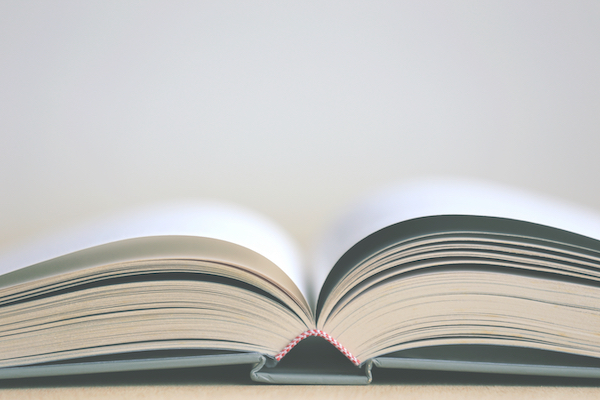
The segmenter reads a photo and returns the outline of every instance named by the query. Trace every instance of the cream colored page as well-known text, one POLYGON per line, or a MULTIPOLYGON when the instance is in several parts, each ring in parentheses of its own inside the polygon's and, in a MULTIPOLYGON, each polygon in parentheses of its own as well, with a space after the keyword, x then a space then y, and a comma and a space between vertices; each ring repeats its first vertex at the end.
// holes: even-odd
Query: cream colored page
POLYGON ((600 215, 590 210, 553 200, 527 192, 504 186, 487 182, 452 179, 430 179, 405 184, 386 189, 369 197, 339 220, 325 235, 318 245, 313 264, 314 287, 320 288, 334 264, 349 248, 368 235, 394 223, 416 218, 435 215, 474 215, 509 218, 551 226, 595 238, 600 240, 600 215))
POLYGON ((306 293, 302 276, 299 254, 290 238, 278 227, 261 216, 234 206, 215 203, 177 203, 143 208, 90 223, 24 244, 19 248, 3 255, 0 259, 0 275, 67 254, 88 248, 117 241, 141 237, 162 236, 195 236, 217 239, 237 244, 261 254, 282 269, 298 286, 302 292, 306 293))

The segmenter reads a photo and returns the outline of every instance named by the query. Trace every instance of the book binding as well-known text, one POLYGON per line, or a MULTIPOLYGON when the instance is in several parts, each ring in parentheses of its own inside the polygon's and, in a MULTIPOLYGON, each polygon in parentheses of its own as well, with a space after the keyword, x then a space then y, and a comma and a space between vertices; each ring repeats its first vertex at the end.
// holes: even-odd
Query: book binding
POLYGON ((323 338, 333 345, 337 349, 349 359, 354 365, 359 366, 361 363, 359 359, 354 356, 351 352, 335 339, 325 332, 321 330, 317 329, 313 329, 304 332, 299 335, 295 338, 279 353, 275 357, 276 361, 281 361, 282 358, 301 341, 309 337, 315 336, 323 338))

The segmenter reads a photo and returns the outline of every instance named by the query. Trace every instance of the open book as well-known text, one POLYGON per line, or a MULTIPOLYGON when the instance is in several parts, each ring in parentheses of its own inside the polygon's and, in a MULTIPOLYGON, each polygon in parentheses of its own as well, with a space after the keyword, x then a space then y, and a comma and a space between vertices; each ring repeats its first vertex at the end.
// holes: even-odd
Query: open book
POLYGON ((220 205, 167 208, 141 211, 48 238, 3 255, 0 266, 0 379, 27 377, 252 363, 253 380, 278 383, 370 383, 373 368, 399 368, 586 377, 600 376, 600 216, 492 185, 455 182, 433 182, 410 185, 376 195, 348 214, 325 235, 309 269, 303 269, 293 243, 275 226, 252 213, 220 205))

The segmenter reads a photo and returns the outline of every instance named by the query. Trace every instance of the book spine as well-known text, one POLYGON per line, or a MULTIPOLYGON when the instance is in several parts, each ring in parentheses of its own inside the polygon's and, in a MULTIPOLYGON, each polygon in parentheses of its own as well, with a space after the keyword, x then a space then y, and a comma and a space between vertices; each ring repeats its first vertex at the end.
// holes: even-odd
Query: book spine
POLYGON ((302 333, 295 338, 280 352, 275 356, 275 360, 279 361, 293 348, 301 341, 311 336, 315 336, 322 337, 330 343, 346 356, 354 365, 359 366, 361 363, 352 353, 336 340, 324 331, 316 329, 312 329, 314 330, 309 330, 302 333))

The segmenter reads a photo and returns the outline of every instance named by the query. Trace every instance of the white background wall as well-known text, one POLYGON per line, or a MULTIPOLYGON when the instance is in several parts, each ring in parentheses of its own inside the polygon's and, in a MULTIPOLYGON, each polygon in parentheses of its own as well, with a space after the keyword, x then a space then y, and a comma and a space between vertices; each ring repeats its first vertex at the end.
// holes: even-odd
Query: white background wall
POLYGON ((370 190, 390 182, 431 175, 455 175, 488 179, 549 194, 600 210, 600 2, 595 1, 393 1, 314 2, 0 1, 0 248, 84 218, 124 208, 171 199, 220 199, 242 204, 272 217, 305 245, 343 207, 370 190))

